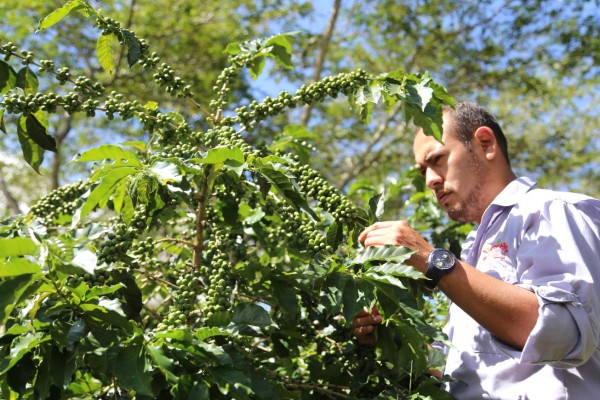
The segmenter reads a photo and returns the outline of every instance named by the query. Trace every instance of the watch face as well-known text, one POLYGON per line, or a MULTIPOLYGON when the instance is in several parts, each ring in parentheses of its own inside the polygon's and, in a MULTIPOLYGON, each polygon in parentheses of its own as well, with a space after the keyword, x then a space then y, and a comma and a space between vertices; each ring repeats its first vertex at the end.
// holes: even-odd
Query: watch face
POLYGON ((453 254, 445 250, 438 250, 440 249, 434 251, 431 255, 431 263, 437 268, 443 270, 449 269, 453 267, 455 263, 455 258, 453 254))

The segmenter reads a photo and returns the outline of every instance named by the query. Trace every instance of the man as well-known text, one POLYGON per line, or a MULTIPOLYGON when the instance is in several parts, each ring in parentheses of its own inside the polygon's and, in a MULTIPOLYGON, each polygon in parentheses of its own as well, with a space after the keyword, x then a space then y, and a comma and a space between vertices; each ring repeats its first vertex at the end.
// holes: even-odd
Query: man
MULTIPOLYGON (((582 195, 537 189, 528 178, 516 178, 510 167, 505 137, 496 120, 485 110, 475 104, 462 103, 444 110, 442 144, 418 131, 414 141, 414 154, 421 173, 441 206, 453 220, 478 224, 463 245, 460 261, 442 250, 437 250, 404 221, 378 222, 362 232, 359 238, 366 247, 390 244, 408 247, 416 251, 407 263, 429 277, 428 286, 437 287, 447 295, 451 303, 448 322, 444 330, 453 346, 448 350, 445 373, 455 380, 446 387, 457 399, 596 399, 600 390, 600 201, 582 195)), ((360 343, 375 344, 374 328, 382 320, 376 308, 370 313, 364 310, 354 319, 354 333, 360 343)))

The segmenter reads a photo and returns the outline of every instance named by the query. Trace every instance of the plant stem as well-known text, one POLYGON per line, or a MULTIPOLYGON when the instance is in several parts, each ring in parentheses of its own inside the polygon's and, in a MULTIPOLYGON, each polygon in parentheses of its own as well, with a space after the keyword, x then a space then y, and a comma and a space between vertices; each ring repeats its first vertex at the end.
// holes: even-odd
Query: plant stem
POLYGON ((207 167, 204 178, 201 185, 200 193, 195 195, 195 200, 197 201, 196 214, 196 232, 194 246, 193 268, 197 270, 200 266, 202 258, 203 246, 203 234, 205 226, 205 209, 208 196, 208 188, 209 184, 208 182, 211 168, 207 167))

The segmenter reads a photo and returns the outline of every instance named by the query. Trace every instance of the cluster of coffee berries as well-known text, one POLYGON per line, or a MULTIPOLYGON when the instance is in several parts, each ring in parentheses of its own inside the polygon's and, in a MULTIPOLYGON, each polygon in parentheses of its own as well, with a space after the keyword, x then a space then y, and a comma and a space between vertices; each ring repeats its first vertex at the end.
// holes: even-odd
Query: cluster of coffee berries
POLYGON ((294 96, 286 91, 282 91, 277 97, 273 98, 268 96, 260 103, 256 101, 251 102, 250 105, 240 107, 235 110, 241 123, 250 128, 254 126, 254 124, 267 118, 268 117, 278 115, 285 109, 295 107, 300 99, 298 96, 294 96))
POLYGON ((101 30, 103 35, 108 35, 113 34, 120 35, 121 31, 121 26, 119 22, 112 18, 107 17, 105 18, 97 18, 96 21, 95 26, 101 30))
MULTIPOLYGON (((39 93, 25 95, 24 92, 10 91, 2 96, 4 98, 0 102, 0 106, 6 109, 7 112, 13 114, 32 114, 38 111, 40 108, 45 107, 48 101, 48 97, 39 93)), ((56 108, 57 99, 55 95, 52 102, 56 108)))
POLYGON ((132 244, 131 249, 131 253, 133 257, 140 261, 145 261, 149 259, 153 252, 155 247, 154 241, 152 237, 148 236, 145 240, 139 240, 132 244))
POLYGON ((80 97, 76 92, 71 92, 62 97, 62 107, 68 114, 72 114, 76 112, 82 111, 82 102, 80 97))
POLYGON ((159 134, 158 144, 164 148, 177 146, 179 144, 184 144, 192 146, 196 148, 198 143, 194 141, 191 128, 189 124, 185 122, 181 122, 176 125, 170 125, 164 126, 159 130, 160 136, 159 134))
POLYGON ((206 293, 206 305, 205 312, 207 318, 211 318, 214 312, 230 310, 233 291, 235 286, 235 281, 232 277, 230 271, 230 262, 227 254, 223 250, 227 248, 228 242, 227 237, 220 232, 213 232, 213 233, 213 239, 207 243, 206 247, 204 263, 199 270, 203 280, 208 286, 208 290, 206 293))
POLYGON ((187 84, 187 82, 180 77, 176 76, 174 71, 168 64, 162 63, 158 68, 156 73, 152 76, 157 84, 162 87, 165 87, 167 92, 174 95, 181 91, 183 91, 185 95, 191 94, 191 86, 187 84))
POLYGON ((198 140, 205 148, 213 148, 219 146, 231 146, 238 147, 244 154, 247 157, 254 153, 254 148, 245 141, 239 132, 236 132, 234 128, 230 126, 222 126, 207 130, 205 133, 199 132, 194 135, 194 139, 198 140))
POLYGON ((298 95, 300 103, 307 104, 324 100, 327 96, 335 98, 340 93, 347 95, 351 93, 358 87, 364 85, 367 81, 369 75, 362 69, 347 73, 341 73, 335 76, 329 76, 318 82, 313 83, 309 85, 304 85, 295 93, 294 100, 298 95))
POLYGON ((72 216, 75 211, 80 200, 84 194, 88 189, 90 185, 88 181, 80 181, 70 184, 64 185, 54 190, 38 201, 31 207, 30 212, 47 223, 50 223, 65 215, 72 216))
POLYGON ((317 227, 315 222, 305 214, 295 210, 290 206, 286 205, 281 207, 279 211, 288 240, 295 241, 300 248, 304 248, 313 254, 323 250, 332 251, 332 247, 327 245, 325 236, 317 227))
POLYGON ((15 91, 6 94, 0 104, 5 107, 8 113, 17 114, 31 114, 36 112, 40 109, 52 113, 56 112, 58 107, 62 106, 64 110, 70 114, 81 111, 85 111, 88 116, 94 116, 99 104, 98 100, 89 99, 82 103, 79 95, 73 91, 63 96, 59 96, 53 93, 45 94, 38 93, 32 94, 20 94, 15 91))
POLYGON ((147 227, 146 221, 148 217, 145 204, 138 204, 135 209, 129 226, 123 222, 116 224, 114 231, 110 232, 106 235, 106 240, 100 243, 97 253, 99 265, 105 263, 110 264, 119 261, 125 261, 125 257, 127 252, 132 246, 134 238, 138 236, 141 231, 147 227))
POLYGON ((54 72, 55 66, 54 61, 50 60, 40 60, 40 71, 50 72, 54 72))
POLYGON ((160 61, 160 58, 156 52, 154 52, 149 55, 145 56, 143 54, 138 63, 141 64, 144 69, 150 69, 156 67, 160 61))
POLYGON ((358 210, 356 206, 323 178, 320 173, 309 166, 304 164, 297 164, 291 168, 291 172, 296 176, 296 181, 301 192, 318 201, 326 211, 330 212, 336 221, 349 223, 354 221, 358 214, 358 210))
POLYGON ((5 56, 5 60, 9 60, 10 56, 17 53, 18 52, 18 48, 15 44, 11 42, 8 42, 0 46, 0 54, 4 54, 5 56))
POLYGON ((88 117, 94 117, 99 106, 99 101, 94 99, 89 99, 85 101, 84 101, 81 107, 88 117))
POLYGON ((33 62, 34 56, 35 55, 31 52, 24 50, 21 53, 22 61, 21 61, 23 65, 26 65, 33 62))
POLYGON ((198 152, 198 148, 191 144, 182 143, 174 145, 166 146, 163 151, 157 152, 156 156, 160 158, 173 158, 187 159, 195 156, 198 152))
POLYGON ((114 281, 112 278, 110 269, 96 269, 93 274, 91 273, 86 273, 78 275, 73 275, 68 278, 66 282, 67 286, 76 287, 83 283, 87 284, 88 287, 107 285, 114 283, 114 281))
POLYGON ((75 81, 74 87, 74 91, 81 93, 85 95, 96 96, 101 96, 104 91, 103 85, 97 82, 94 82, 90 79, 84 76, 79 76, 75 81))
POLYGON ((123 95, 113 91, 106 100, 104 104, 104 110, 108 119, 110 120, 114 119, 114 114, 117 113, 120 115, 123 120, 129 119, 141 112, 147 111, 140 105, 138 101, 127 102, 123 102, 123 95))
POLYGON ((217 99, 211 101, 209 105, 214 110, 222 109, 226 106, 228 97, 231 91, 231 84, 241 68, 251 57, 251 55, 247 53, 242 53, 230 58, 229 61, 232 64, 228 67, 224 68, 218 77, 212 90, 217 94, 217 99))
POLYGON ((162 322, 158 324, 156 329, 159 331, 192 323, 192 311, 194 310, 197 297, 200 290, 204 285, 196 269, 188 267, 176 281, 177 290, 173 295, 174 301, 170 306, 166 316, 162 322))
POLYGON ((8 42, 0 47, 0 53, 5 55, 4 60, 8 61, 12 55, 14 55, 19 58, 20 58, 23 65, 27 65, 33 62, 34 57, 33 53, 25 50, 21 51, 18 55, 18 47, 11 42, 8 42))
POLYGON ((70 70, 68 67, 60 67, 56 72, 56 79, 58 80, 59 84, 63 85, 64 84, 71 79, 71 75, 70 70))
POLYGON ((253 128, 257 122, 261 121, 271 116, 277 115, 287 108, 293 108, 299 105, 311 104, 315 102, 323 101, 327 96, 335 98, 339 93, 348 94, 367 82, 368 76, 364 70, 360 69, 356 71, 348 73, 342 73, 335 76, 330 76, 325 78, 321 81, 300 87, 297 92, 293 95, 285 91, 281 92, 276 98, 266 97, 261 104, 255 100, 247 106, 243 106, 235 109, 237 115, 236 119, 248 128, 253 128))
POLYGON ((246 187, 242 184, 225 178, 227 176, 222 176, 218 178, 213 187, 213 192, 212 190, 211 196, 227 201, 227 202, 232 201, 239 203, 241 199, 245 195, 247 191, 246 187))

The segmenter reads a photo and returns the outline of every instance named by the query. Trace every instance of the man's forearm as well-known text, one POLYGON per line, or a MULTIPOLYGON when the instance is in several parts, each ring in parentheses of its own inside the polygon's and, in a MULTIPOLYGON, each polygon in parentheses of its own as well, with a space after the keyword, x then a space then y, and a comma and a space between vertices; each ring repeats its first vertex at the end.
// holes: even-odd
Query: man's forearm
POLYGON ((490 276, 463 262, 459 261, 453 271, 441 279, 438 286, 446 295, 452 301, 493 335, 502 341, 520 350, 523 348, 537 320, 539 307, 537 299, 534 293, 524 288, 507 283, 490 276))

